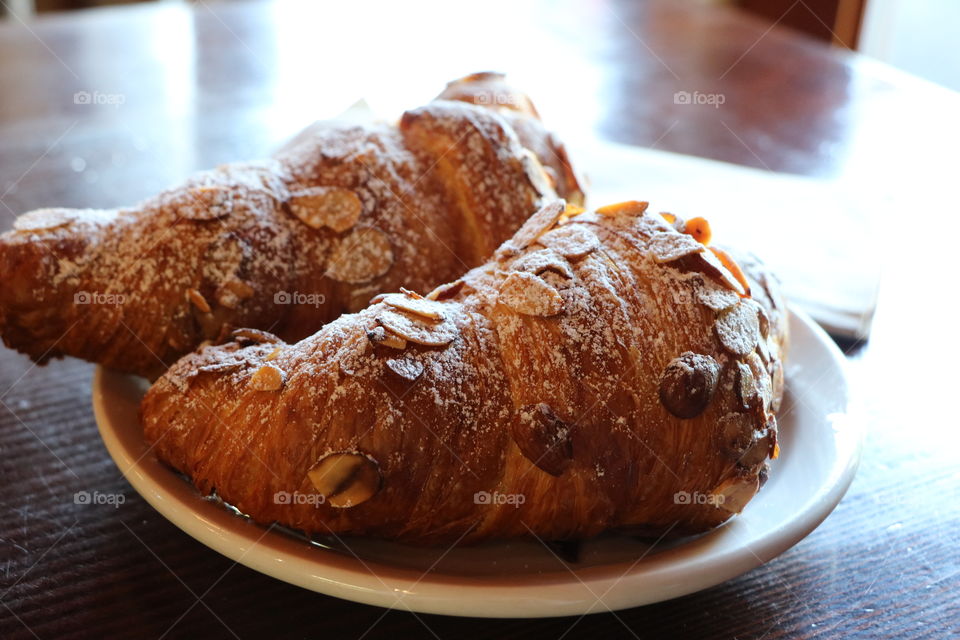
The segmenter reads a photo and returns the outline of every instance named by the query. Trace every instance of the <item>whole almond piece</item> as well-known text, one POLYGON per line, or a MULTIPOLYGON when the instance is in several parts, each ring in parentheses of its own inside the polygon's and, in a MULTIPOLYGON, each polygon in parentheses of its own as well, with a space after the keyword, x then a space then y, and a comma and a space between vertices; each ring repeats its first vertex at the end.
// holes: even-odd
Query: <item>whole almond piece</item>
POLYGON ((523 455, 538 468, 555 477, 561 475, 573 460, 573 452, 570 427, 556 416, 551 407, 545 403, 525 406, 519 411, 512 424, 512 437, 523 455))
POLYGON ((659 398, 664 407, 674 416, 684 419, 691 419, 701 414, 710 402, 717 388, 720 370, 719 364, 710 356, 687 351, 673 359, 665 368, 660 377, 659 390, 659 398))

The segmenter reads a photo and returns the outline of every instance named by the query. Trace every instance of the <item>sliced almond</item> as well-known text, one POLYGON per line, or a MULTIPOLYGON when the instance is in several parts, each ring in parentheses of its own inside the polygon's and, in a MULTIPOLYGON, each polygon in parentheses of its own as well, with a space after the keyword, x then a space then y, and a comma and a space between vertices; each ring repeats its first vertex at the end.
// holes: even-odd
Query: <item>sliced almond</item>
POLYGON ((448 344, 456 338, 457 332, 456 326, 450 321, 433 322, 419 316, 412 316, 401 311, 387 308, 376 314, 376 322, 392 333, 409 341, 426 346, 443 346, 448 344))
POLYGON ((521 161, 528 180, 537 192, 540 198, 552 197, 556 197, 556 193, 554 189, 554 181, 546 172, 536 155, 528 149, 524 148, 521 161))
POLYGON ((264 361, 268 362, 276 359, 282 352, 282 347, 276 347, 273 351, 264 358, 264 361))
POLYGON ((335 358, 339 365, 340 370, 347 375, 353 375, 363 367, 368 360, 367 356, 370 346, 369 341, 353 340, 348 340, 338 351, 335 358))
POLYGON ((746 477, 736 477, 727 479, 711 492, 716 498, 717 507, 730 513, 740 513, 746 505, 756 494, 759 489, 759 479, 754 475, 746 477))
POLYGON ((741 411, 747 412, 751 407, 755 406, 759 398, 758 387, 753 371, 750 366, 743 362, 735 361, 734 386, 735 394, 741 411))
POLYGON ((596 213, 606 216, 615 216, 623 214, 630 215, 639 216, 644 214, 649 206, 649 202, 631 200, 612 204, 600 207, 595 210, 596 213))
POLYGON ((741 466, 754 471, 759 471, 759 467, 767 460, 771 453, 773 448, 771 443, 772 437, 770 434, 756 435, 753 440, 739 459, 737 463, 741 466))
POLYGON ((199 310, 204 313, 211 313, 211 307, 204 297, 201 292, 196 289, 191 288, 187 290, 186 295, 187 299, 199 310))
POLYGON ((704 218, 698 216, 687 221, 684 226, 684 233, 689 235, 702 244, 709 245, 712 238, 712 232, 709 222, 704 218))
POLYGON ((176 190, 170 194, 168 203, 175 211, 177 216, 188 220, 201 221, 213 220, 230 214, 234 210, 233 194, 231 189, 225 185, 208 185, 176 190))
MULTIPOLYGON (((718 283, 741 296, 745 296, 749 293, 740 282, 723 264, 713 251, 714 247, 710 247, 697 253, 689 255, 687 264, 690 268, 705 274, 718 283)), ((696 244, 704 249, 703 245, 696 244)))
POLYGON ((711 281, 707 282, 700 282, 694 289, 697 300, 702 304, 715 311, 721 311, 733 306, 740 301, 740 297, 735 292, 719 287, 711 281))
POLYGON ((567 279, 573 279, 573 271, 565 258, 552 249, 542 249, 524 254, 512 263, 511 268, 517 271, 522 271, 540 275, 547 271, 551 271, 567 279))
POLYGON ((440 301, 450 299, 456 296, 462 288, 464 284, 464 282, 461 278, 453 282, 444 284, 437 287, 426 296, 426 299, 440 301))
POLYGON ((556 289, 539 276, 525 272, 511 272, 500 285, 498 301, 515 311, 525 315, 546 317, 558 314, 563 310, 564 304, 563 298, 556 289))
POLYGON ((222 306, 231 309, 236 309, 242 301, 248 299, 254 295, 255 291, 249 284, 237 278, 232 278, 220 286, 215 294, 217 302, 222 306))
POLYGON ((656 262, 661 263, 671 262, 690 255, 702 253, 707 249, 689 235, 670 231, 653 234, 649 242, 649 248, 656 262))
POLYGON ((339 187, 321 186, 296 191, 291 194, 287 204, 291 213, 310 228, 317 229, 325 226, 339 233, 352 228, 358 221, 362 212, 362 202, 354 191, 339 187))
POLYGON ((249 383, 250 388, 257 391, 275 391, 280 389, 284 383, 285 376, 282 370, 275 366, 270 364, 264 364, 251 377, 249 383))
POLYGON ((763 363, 768 365, 771 361, 770 341, 762 337, 762 334, 757 346, 757 352, 763 363))
POLYGON ((330 255, 326 272, 329 277, 340 282, 351 283, 360 283, 367 282, 386 273, 393 264, 394 256, 390 241, 386 234, 378 228, 370 226, 355 227, 345 236, 339 239, 330 255))
POLYGON ((47 231, 68 225, 75 220, 77 216, 77 212, 73 210, 64 208, 46 208, 32 211, 19 216, 14 220, 13 229, 24 232, 47 231))
POLYGON ((728 454, 735 459, 739 458, 750 444, 754 436, 755 426, 754 420, 749 414, 741 413, 729 413, 719 418, 718 425, 724 446, 728 454))
POLYGON ((753 351, 759 341, 759 322, 754 306, 742 302, 719 313, 714 326, 716 335, 721 345, 729 352, 737 356, 744 356, 753 351))
POLYGON ((381 489, 382 481, 378 463, 371 457, 358 451, 329 453, 322 457, 318 461, 307 473, 308 477, 318 493, 324 497, 326 504, 338 508, 348 508, 356 506, 372 498, 381 489))
POLYGON ((230 335, 235 339, 248 341, 257 344, 262 344, 279 343, 283 341, 277 336, 266 331, 250 328, 243 328, 232 331, 230 335))
POLYGON ((759 323, 760 336, 765 340, 765 339, 769 338, 770 332, 770 319, 765 309, 758 302, 757 308, 759 323))
POLYGON ((585 225, 573 224, 557 228, 543 235, 538 242, 552 249, 567 259, 576 260, 598 249, 600 244, 596 234, 585 225))
POLYGON ((524 249, 535 242, 545 233, 554 227, 564 211, 565 205, 564 200, 554 200, 544 206, 536 212, 525 222, 508 243, 517 249, 524 249))
POLYGON ((686 224, 685 220, 675 214, 667 212, 661 212, 659 215, 665 220, 667 224, 676 230, 681 233, 685 233, 686 224))
POLYGON ((784 372, 782 364, 779 359, 774 359, 771 364, 772 372, 771 376, 772 384, 772 392, 771 411, 778 412, 782 402, 784 390, 784 372))
POLYGON ((403 358, 393 358, 386 361, 387 368, 398 376, 408 381, 415 381, 421 376, 424 370, 424 364, 417 359, 410 357, 403 358))
POLYGON ((400 310, 435 321, 440 321, 443 317, 443 305, 437 302, 419 297, 414 297, 405 293, 400 294, 388 294, 383 297, 381 302, 400 310))
POLYGON ((387 330, 382 326, 375 326, 367 331, 366 335, 372 343, 393 348, 400 350, 405 349, 407 345, 406 339, 398 336, 387 330))
POLYGON ((569 466, 573 458, 573 450, 570 427, 556 416, 551 407, 545 402, 520 408, 512 424, 512 437, 523 455, 538 468, 553 476, 560 476, 569 466))
POLYGON ((756 352, 752 352, 746 356, 745 360, 753 374, 756 387, 757 398, 764 413, 768 411, 772 403, 773 397, 773 387, 771 376, 766 367, 756 352))
POLYGON ((720 248, 711 246, 708 253, 712 253, 715 256, 725 269, 737 282, 740 286, 740 294, 746 296, 750 296, 751 289, 748 281, 744 273, 737 262, 728 254, 720 248))

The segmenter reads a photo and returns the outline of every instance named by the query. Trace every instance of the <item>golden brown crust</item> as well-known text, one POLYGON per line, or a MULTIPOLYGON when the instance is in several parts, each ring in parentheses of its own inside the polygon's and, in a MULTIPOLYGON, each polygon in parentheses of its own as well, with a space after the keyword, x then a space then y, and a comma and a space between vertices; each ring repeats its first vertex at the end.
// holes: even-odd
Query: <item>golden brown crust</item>
POLYGON ((758 489, 768 459, 777 448, 775 409, 781 389, 775 379, 786 343, 784 305, 761 267, 750 264, 746 271, 763 296, 741 298, 707 261, 661 259, 656 250, 681 233, 640 205, 572 216, 549 204, 498 250, 491 261, 424 298, 411 293, 391 294, 356 314, 343 316, 300 343, 279 345, 249 340, 204 348, 180 361, 150 389, 141 406, 145 435, 160 458, 188 475, 203 493, 212 491, 261 523, 274 521, 309 531, 368 535, 424 544, 536 535, 544 539, 585 538, 609 529, 692 533, 715 527, 740 510, 758 489), (265 363, 282 371, 282 386, 266 392, 254 380, 265 363), (325 501, 328 496, 352 501, 348 508, 325 501))
MULTIPOLYGON (((496 109, 439 99, 405 114, 399 127, 340 125, 314 128, 266 162, 227 165, 202 174, 131 209, 108 211, 45 210, 20 217, 14 230, 0 237, 0 271, 8 281, 0 291, 0 331, 6 344, 42 361, 69 354, 140 375, 154 374, 205 340, 215 339, 242 325, 272 331, 291 342, 306 336, 339 315, 362 308, 376 292, 407 286, 428 289, 478 264, 520 225, 542 198, 556 195, 539 162, 496 109)), ((526 137, 538 152, 548 152, 556 143, 542 127, 526 137)), ((486 79, 477 91, 506 90, 502 81, 486 79)))

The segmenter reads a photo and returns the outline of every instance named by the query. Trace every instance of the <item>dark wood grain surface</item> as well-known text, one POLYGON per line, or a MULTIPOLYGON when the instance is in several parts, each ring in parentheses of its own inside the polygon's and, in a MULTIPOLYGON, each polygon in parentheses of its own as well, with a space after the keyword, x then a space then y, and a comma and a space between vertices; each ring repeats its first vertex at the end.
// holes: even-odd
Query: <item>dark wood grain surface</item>
POLYGON ((732 10, 686 2, 581 1, 559 3, 387 4, 375 8, 337 4, 161 4, 0 23, 0 218, 7 229, 15 215, 43 205, 112 206, 137 200, 201 168, 260 155, 313 119, 331 116, 362 95, 383 110, 415 105, 432 96, 446 80, 480 68, 506 69, 535 99, 553 128, 780 171, 894 187, 911 206, 884 218, 886 264, 873 339, 849 357, 855 405, 871 429, 859 475, 838 509, 809 537, 771 563, 725 584, 673 601, 612 614, 545 620, 468 620, 377 609, 304 591, 235 564, 181 532, 140 499, 115 468, 99 438, 90 406, 91 365, 68 359, 39 368, 9 350, 0 353, 0 638, 168 637, 711 638, 943 638, 960 636, 960 476, 957 469, 960 422, 955 415, 958 351, 954 329, 957 148, 959 97, 732 10), (675 104, 676 91, 723 94, 721 108, 675 104), (75 504, 78 490, 123 495, 121 506, 75 504))

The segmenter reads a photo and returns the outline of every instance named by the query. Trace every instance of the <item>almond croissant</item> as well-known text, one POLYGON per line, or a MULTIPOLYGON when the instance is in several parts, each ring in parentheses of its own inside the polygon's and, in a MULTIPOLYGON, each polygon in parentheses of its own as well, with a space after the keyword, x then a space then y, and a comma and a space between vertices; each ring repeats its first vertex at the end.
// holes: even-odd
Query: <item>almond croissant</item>
POLYGON ((46 209, 24 214, 0 240, 0 331, 5 343, 41 361, 68 354, 147 376, 208 341, 238 326, 268 329, 290 341, 305 337, 344 312, 359 310, 378 292, 404 286, 429 288, 483 262, 501 242, 510 236, 544 197, 564 196, 578 202, 583 197, 562 145, 542 127, 528 98, 510 89, 498 74, 476 74, 451 83, 435 102, 403 114, 398 126, 345 124, 312 127, 269 161, 221 166, 131 208, 107 211, 46 209))
POLYGON ((188 475, 203 494, 212 492, 261 523, 276 522, 310 532, 367 535, 424 545, 535 535, 546 540, 581 539, 613 529, 649 534, 699 532, 715 527, 743 508, 766 478, 767 459, 778 455, 776 413, 783 387, 781 359, 786 345, 786 311, 773 280, 753 262, 746 276, 727 254, 698 242, 706 223, 701 220, 691 231, 680 219, 645 213, 646 203, 629 202, 586 213, 557 201, 542 208, 482 266, 422 297, 407 290, 382 296, 361 312, 344 316, 294 345, 266 333, 240 330, 229 343, 205 347, 176 363, 147 393, 140 408, 145 436, 160 459, 188 475))

